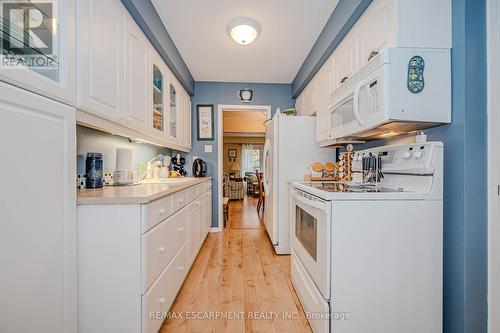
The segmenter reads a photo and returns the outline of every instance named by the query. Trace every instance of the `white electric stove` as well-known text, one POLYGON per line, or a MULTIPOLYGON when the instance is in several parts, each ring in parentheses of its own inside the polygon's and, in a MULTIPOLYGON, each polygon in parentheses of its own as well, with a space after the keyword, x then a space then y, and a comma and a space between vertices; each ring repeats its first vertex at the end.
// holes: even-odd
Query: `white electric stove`
POLYGON ((361 332, 382 333, 433 333, 442 332, 442 232, 443 144, 439 142, 421 143, 379 147, 358 152, 354 154, 353 171, 361 171, 361 158, 370 154, 381 157, 384 178, 377 186, 356 184, 351 186, 333 182, 293 182, 291 188, 291 207, 292 281, 314 332, 357 333, 361 332))

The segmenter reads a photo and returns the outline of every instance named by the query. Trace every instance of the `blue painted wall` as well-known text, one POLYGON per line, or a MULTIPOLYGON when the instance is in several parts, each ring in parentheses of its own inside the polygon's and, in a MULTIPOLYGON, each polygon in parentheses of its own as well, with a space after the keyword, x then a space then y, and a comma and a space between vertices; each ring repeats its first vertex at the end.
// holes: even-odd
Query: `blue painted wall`
MULTIPOLYGON (((452 123, 426 131, 429 140, 445 142, 444 217, 444 333, 487 333, 487 168, 486 164, 487 148, 487 130, 486 81, 487 77, 486 60, 486 35, 485 0, 453 0, 452 5, 453 42, 452 57, 452 123)), ((361 148, 414 140, 414 137, 407 137, 372 142, 356 147, 361 148)))
POLYGON ((136 22, 161 56, 179 81, 190 95, 194 95, 194 79, 192 75, 177 49, 174 43, 163 24, 151 1, 152 0, 122 0, 122 2, 136 22))
POLYGON ((356 22, 373 0, 340 0, 337 6, 323 29, 314 45, 295 77, 292 83, 292 96, 296 98, 318 71, 356 22))
POLYGON ((208 176, 214 177, 213 184, 213 226, 217 226, 218 220, 218 204, 217 173, 218 155, 217 151, 218 141, 216 137, 218 129, 217 122, 218 124, 217 108, 219 104, 223 104, 238 105, 242 104, 237 97, 236 93, 238 89, 248 88, 253 90, 253 99, 251 105, 271 105, 273 114, 278 106, 282 110, 293 106, 294 104, 291 93, 291 85, 287 84, 235 83, 202 82, 195 82, 196 95, 192 98, 192 117, 193 121, 192 142, 193 149, 187 159, 189 165, 187 169, 191 174, 191 165, 193 156, 198 156, 207 162, 208 166, 208 176), (214 104, 215 141, 197 141, 197 125, 196 104, 214 104), (204 153, 204 146, 208 144, 212 144, 213 153, 204 153))

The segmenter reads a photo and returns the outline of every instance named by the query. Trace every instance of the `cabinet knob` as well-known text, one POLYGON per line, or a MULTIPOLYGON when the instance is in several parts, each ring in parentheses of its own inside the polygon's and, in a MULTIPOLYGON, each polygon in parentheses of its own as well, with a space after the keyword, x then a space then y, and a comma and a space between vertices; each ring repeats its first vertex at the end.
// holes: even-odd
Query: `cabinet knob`
POLYGON ((182 227, 178 228, 179 233, 180 232, 183 232, 185 230, 183 229, 185 228, 182 227))
POLYGON ((179 271, 183 271, 184 270, 184 266, 179 266, 178 269, 179 271))
POLYGON ((159 300, 159 301, 161 304, 165 304, 166 302, 166 298, 165 297, 161 297, 159 300))
POLYGON ((159 246, 159 252, 161 252, 161 253, 165 251, 166 249, 166 247, 165 246, 161 246, 160 248, 159 246))
POLYGON ((162 215, 164 215, 166 211, 163 207, 162 209, 159 210, 159 214, 162 215))

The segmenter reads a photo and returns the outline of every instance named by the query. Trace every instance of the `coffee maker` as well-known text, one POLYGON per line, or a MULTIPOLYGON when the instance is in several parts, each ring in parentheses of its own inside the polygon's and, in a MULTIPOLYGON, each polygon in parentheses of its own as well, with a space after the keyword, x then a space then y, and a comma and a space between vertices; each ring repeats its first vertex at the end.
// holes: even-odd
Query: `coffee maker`
POLYGON ((192 167, 194 177, 205 177, 207 172, 207 166, 206 162, 199 158, 195 158, 193 162, 193 169, 192 167))

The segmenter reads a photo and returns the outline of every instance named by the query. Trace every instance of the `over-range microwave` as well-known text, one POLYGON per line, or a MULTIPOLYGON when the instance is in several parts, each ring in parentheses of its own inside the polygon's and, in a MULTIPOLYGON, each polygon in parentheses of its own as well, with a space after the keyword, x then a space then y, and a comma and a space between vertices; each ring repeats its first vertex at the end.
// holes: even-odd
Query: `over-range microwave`
POLYGON ((331 95, 329 107, 329 118, 330 124, 327 144, 339 143, 351 141, 377 139, 411 132, 451 122, 451 68, 450 49, 430 49, 390 48, 385 49, 335 91, 331 95))

